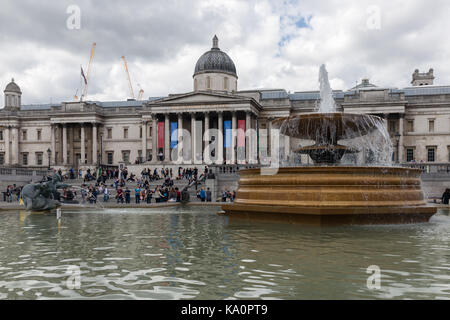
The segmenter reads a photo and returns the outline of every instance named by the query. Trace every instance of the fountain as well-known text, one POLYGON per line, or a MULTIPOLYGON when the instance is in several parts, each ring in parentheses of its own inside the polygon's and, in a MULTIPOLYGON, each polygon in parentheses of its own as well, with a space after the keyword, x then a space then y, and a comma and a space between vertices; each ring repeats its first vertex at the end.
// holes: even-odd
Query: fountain
POLYGON ((274 127, 279 129, 281 134, 306 141, 313 141, 314 144, 301 147, 294 151, 300 154, 308 154, 316 166, 293 167, 279 168, 275 175, 262 175, 261 169, 248 169, 240 171, 239 186, 234 204, 222 204, 223 214, 233 217, 248 218, 262 220, 279 220, 316 225, 341 224, 367 224, 427 222, 436 211, 435 207, 427 206, 421 186, 420 169, 393 167, 391 163, 393 147, 385 125, 380 117, 369 115, 337 112, 325 66, 321 65, 319 76, 321 101, 316 113, 302 114, 278 119, 273 122, 274 127))
POLYGON ((61 205, 59 201, 56 198, 57 189, 65 188, 70 187, 69 185, 62 183, 62 179, 59 174, 53 173, 50 180, 45 182, 37 183, 33 183, 25 185, 21 192, 21 198, 26 209, 26 210, 39 211, 51 210, 56 208, 61 205))

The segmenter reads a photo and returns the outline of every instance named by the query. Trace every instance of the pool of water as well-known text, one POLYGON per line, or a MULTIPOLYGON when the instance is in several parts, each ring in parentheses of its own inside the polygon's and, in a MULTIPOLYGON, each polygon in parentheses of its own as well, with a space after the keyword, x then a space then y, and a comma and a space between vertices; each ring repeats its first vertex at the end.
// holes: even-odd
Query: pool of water
POLYGON ((443 209, 426 224, 369 226, 307 227, 296 225, 234 221, 216 214, 218 207, 171 207, 155 209, 105 209, 77 211, 64 210, 59 226, 55 214, 32 214, 22 211, 0 213, 0 299, 218 299, 450 299, 450 218, 448 210, 443 209), (374 280, 372 272, 368 273, 369 266, 378 266, 380 273, 380 282, 374 280))

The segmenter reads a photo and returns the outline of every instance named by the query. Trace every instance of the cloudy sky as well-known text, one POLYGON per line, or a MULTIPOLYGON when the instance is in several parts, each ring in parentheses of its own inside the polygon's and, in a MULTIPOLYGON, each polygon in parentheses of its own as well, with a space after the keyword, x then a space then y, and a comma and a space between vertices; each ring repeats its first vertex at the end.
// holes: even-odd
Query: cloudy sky
POLYGON ((365 77, 378 86, 406 87, 410 85, 411 75, 416 68, 424 72, 434 67, 437 85, 450 84, 450 45, 447 34, 450 29, 450 2, 446 0, 372 0, 368 1, 272 0, 245 1, 233 0, 165 0, 161 1, 151 0, 126 1, 112 0, 79 1, 73 0, 3 0, 0 15, 0 84, 3 88, 13 76, 23 91, 22 104, 71 101, 76 92, 81 93, 80 64, 86 73, 92 42, 97 44, 91 72, 88 94, 88 100, 125 100, 130 97, 127 80, 121 56, 126 55, 135 95, 142 86, 145 98, 192 91, 193 83, 192 76, 197 59, 212 46, 211 40, 215 33, 219 38, 219 47, 230 55, 235 63, 239 77, 237 89, 283 88, 289 91, 317 90, 319 64, 326 63, 333 89, 346 90, 365 77))

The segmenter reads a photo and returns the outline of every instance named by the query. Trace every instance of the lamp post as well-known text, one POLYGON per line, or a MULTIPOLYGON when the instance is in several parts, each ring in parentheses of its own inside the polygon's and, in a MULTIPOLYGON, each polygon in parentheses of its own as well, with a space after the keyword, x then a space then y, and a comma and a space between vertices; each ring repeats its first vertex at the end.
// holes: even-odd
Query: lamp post
POLYGON ((50 148, 49 147, 47 151, 48 157, 48 170, 50 170, 50 164, 51 154, 52 152, 50 148))
POLYGON ((100 162, 100 166, 101 166, 103 162, 102 160, 103 150, 102 151, 103 147, 102 149, 103 137, 103 131, 101 131, 100 134, 100 156, 99 158, 100 162))
POLYGON ((395 137, 396 145, 396 163, 399 163, 399 148, 400 134, 398 132, 393 136, 395 137))

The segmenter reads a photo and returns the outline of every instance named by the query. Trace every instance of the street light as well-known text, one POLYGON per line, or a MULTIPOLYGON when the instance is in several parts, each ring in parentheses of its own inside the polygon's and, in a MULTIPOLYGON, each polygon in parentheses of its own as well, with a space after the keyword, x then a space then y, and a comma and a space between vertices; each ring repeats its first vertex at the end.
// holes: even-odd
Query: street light
POLYGON ((50 148, 47 150, 48 158, 48 170, 50 170, 50 164, 51 154, 52 152, 50 148))
POLYGON ((399 163, 399 143, 401 135, 397 132, 394 136, 395 137, 396 145, 396 162, 399 163))

